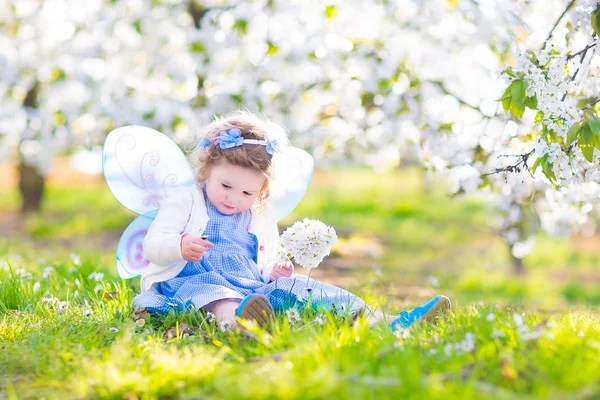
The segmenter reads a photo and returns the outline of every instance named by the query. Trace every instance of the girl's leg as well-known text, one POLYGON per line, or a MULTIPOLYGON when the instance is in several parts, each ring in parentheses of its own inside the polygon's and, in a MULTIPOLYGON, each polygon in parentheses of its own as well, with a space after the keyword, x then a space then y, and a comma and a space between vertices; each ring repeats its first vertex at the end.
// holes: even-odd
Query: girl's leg
POLYGON ((203 307, 204 310, 214 313, 216 319, 219 324, 228 323, 230 326, 235 327, 237 323, 235 317, 238 306, 241 301, 240 299, 222 299, 210 303, 203 307))
POLYGON ((366 315, 367 322, 370 327, 381 322, 389 323, 389 322, 394 320, 397 316, 386 314, 380 311, 374 310, 369 307, 366 307, 354 315, 354 318, 362 314, 366 315))

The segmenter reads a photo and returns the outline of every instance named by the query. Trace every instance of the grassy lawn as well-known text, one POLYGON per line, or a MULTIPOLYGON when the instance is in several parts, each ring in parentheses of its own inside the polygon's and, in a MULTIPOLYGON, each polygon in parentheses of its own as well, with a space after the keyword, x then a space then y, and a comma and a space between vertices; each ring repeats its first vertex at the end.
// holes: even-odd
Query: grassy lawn
MULTIPOLYGON (((284 313, 268 332, 249 325, 253 338, 220 327, 202 313, 178 313, 152 319, 149 315, 132 315, 131 299, 139 289, 137 279, 122 281, 115 275, 114 254, 119 234, 135 216, 118 204, 104 185, 54 186, 49 189, 43 212, 24 221, 21 227, 0 238, 0 398, 306 398, 515 398, 596 398, 600 396, 600 306, 597 238, 562 240, 538 236, 534 252, 524 260, 529 271, 526 277, 513 277, 506 249, 488 224, 494 213, 477 199, 448 199, 439 188, 423 189, 420 173, 412 169, 378 176, 365 169, 318 172, 304 201, 281 225, 288 225, 304 217, 319 219, 337 228, 340 240, 333 253, 310 277, 342 286, 360 295, 373 306, 396 312, 422 302, 438 292, 450 295, 455 313, 434 325, 422 324, 407 331, 391 332, 385 325, 369 328, 363 319, 351 326, 348 316, 320 309, 302 311, 299 321, 284 313)), ((19 206, 15 192, 0 192, 0 212, 10 214, 19 206)))

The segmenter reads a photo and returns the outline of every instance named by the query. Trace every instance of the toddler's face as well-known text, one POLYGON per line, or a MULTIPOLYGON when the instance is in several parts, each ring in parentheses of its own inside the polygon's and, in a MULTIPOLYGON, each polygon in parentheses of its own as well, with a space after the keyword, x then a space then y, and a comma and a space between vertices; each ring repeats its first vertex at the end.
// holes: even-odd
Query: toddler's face
POLYGON ((232 214, 249 210, 258 196, 266 178, 261 172, 253 169, 233 165, 227 162, 222 162, 213 166, 205 183, 206 187, 207 196, 210 202, 223 214, 232 214))

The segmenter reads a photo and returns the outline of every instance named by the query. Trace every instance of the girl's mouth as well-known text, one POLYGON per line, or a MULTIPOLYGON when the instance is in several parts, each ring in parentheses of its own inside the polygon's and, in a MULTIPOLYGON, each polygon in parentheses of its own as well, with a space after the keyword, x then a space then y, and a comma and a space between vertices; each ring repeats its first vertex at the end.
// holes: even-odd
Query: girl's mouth
POLYGON ((236 208, 235 207, 226 205, 227 204, 223 204, 224 207, 231 210, 232 209, 236 208))

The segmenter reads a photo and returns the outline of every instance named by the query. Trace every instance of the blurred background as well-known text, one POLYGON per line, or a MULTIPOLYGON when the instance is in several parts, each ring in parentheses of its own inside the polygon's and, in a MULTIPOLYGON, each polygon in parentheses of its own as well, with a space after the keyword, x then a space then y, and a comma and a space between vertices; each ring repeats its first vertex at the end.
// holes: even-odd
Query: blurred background
MULTIPOLYGON (((259 113, 287 128, 292 143, 314 155, 318 167, 303 203, 281 224, 281 229, 304 217, 319 219, 337 229, 340 239, 332 255, 310 276, 368 294, 384 305, 408 306, 436 293, 446 293, 459 303, 479 301, 522 304, 550 310, 599 303, 600 236, 596 232, 597 215, 590 210, 554 209, 537 181, 526 181, 523 174, 481 175, 503 165, 498 156, 523 152, 533 142, 513 139, 532 129, 533 117, 525 115, 522 121, 504 115, 498 102, 505 85, 497 70, 513 62, 524 48, 539 48, 567 4, 559 1, 374 1, 289 1, 33 0, 0 0, 0 257, 4 266, 20 262, 36 263, 41 270, 57 259, 73 256, 97 260, 97 269, 116 279, 114 256, 119 236, 135 215, 116 202, 102 177, 102 145, 108 132, 117 127, 133 124, 149 126, 171 136, 184 150, 195 144, 197 130, 215 115, 243 108, 259 113)), ((576 22, 586 5, 576 4, 562 23, 576 22)))

